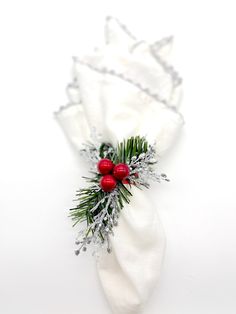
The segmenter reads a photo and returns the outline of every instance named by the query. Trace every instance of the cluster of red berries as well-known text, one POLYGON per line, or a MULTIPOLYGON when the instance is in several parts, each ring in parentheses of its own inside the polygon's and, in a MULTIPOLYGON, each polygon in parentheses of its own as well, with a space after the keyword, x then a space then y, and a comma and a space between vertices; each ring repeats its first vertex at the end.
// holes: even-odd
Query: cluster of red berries
POLYGON ((110 192, 115 189, 116 185, 117 185, 117 181, 122 181, 124 180, 129 176, 130 172, 128 165, 124 163, 120 163, 116 165, 109 159, 104 158, 106 159, 102 159, 98 162, 97 166, 99 173, 103 175, 100 181, 100 185, 104 192, 110 192))

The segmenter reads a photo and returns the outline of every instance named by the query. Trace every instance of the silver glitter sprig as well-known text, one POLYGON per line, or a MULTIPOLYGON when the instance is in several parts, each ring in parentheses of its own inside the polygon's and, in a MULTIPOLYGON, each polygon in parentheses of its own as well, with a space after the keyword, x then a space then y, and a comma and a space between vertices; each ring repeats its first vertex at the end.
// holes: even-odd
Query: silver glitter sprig
POLYGON ((129 180, 131 184, 133 184, 137 186, 143 186, 147 188, 151 187, 150 186, 150 181, 154 181, 161 182, 162 180, 167 181, 169 181, 166 174, 159 174, 156 170, 156 164, 158 163, 156 153, 154 146, 150 145, 149 145, 146 153, 142 153, 138 156, 133 156, 129 165, 131 172, 130 170, 130 175, 127 179, 129 180))

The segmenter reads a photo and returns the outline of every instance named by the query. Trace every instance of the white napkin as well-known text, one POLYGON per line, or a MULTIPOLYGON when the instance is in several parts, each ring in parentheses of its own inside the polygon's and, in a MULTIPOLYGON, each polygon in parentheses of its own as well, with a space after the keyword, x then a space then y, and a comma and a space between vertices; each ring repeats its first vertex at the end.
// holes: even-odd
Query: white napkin
MULTIPOLYGON (((101 134, 104 141, 108 141, 116 145, 117 141, 136 135, 145 136, 151 144, 156 140, 156 148, 159 155, 163 154, 169 147, 183 124, 183 119, 178 110, 181 87, 181 81, 177 73, 166 62, 167 54, 172 42, 172 38, 166 38, 151 45, 143 41, 138 41, 118 20, 108 17, 106 27, 106 44, 103 48, 97 49, 91 54, 75 58, 74 69, 74 83, 68 87, 69 105, 60 109, 56 116, 67 136, 76 149, 80 149, 83 142, 88 140, 92 128, 96 128, 97 132, 101 134)), ((132 188, 133 197, 130 204, 125 206, 120 217, 118 226, 114 230, 115 235, 111 238, 112 248, 112 254, 102 252, 97 262, 98 273, 107 298, 114 314, 131 314, 142 313, 144 305, 152 291, 158 279, 165 247, 165 238, 163 229, 155 207, 147 196, 145 192, 132 188)))

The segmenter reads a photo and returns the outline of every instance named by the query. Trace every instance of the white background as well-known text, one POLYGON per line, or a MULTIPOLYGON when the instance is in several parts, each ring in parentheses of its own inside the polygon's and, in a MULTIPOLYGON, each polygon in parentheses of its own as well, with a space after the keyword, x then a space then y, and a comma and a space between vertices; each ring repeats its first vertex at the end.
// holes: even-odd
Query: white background
POLYGON ((234 1, 171 1, 167 0, 159 1, 65 1, 5 1, 1 0, 0 7, 0 187, 0 314, 106 314, 110 312, 97 278, 93 259, 89 254, 76 258, 73 253, 75 233, 67 216, 76 189, 82 184, 80 177, 84 172, 53 117, 53 111, 66 103, 64 88, 70 77, 71 56, 88 46, 102 42, 104 18, 107 14, 114 15, 127 24, 137 37, 152 40, 171 34, 175 35, 174 63, 184 79, 184 100, 181 108, 187 122, 177 143, 162 160, 160 166, 171 179, 171 183, 161 185, 156 200, 167 237, 167 249, 161 278, 158 286, 146 307, 145 314, 236 314, 236 211, 235 174, 236 152, 235 145, 236 123, 235 82, 236 50, 235 33, 236 25, 234 1))

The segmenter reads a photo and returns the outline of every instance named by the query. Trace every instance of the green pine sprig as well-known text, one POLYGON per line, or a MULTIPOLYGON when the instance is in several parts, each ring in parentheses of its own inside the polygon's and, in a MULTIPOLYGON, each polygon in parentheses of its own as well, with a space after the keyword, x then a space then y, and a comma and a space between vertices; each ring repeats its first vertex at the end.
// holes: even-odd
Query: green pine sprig
POLYGON ((148 143, 146 139, 144 137, 136 136, 137 137, 132 137, 127 140, 123 140, 123 142, 119 143, 117 147, 116 152, 113 157, 113 161, 116 163, 120 162, 129 164, 132 158, 133 157, 137 157, 141 154, 147 152, 148 148, 148 143))

